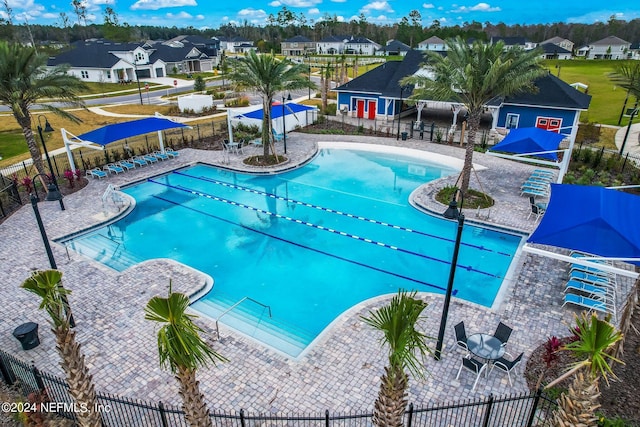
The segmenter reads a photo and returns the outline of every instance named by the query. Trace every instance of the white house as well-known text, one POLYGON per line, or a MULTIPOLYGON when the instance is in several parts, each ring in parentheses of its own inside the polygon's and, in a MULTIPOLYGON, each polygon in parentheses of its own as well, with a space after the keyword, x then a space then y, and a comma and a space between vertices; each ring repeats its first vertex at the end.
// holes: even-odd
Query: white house
POLYGON ((620 60, 629 58, 631 43, 614 36, 609 36, 605 38, 592 43, 589 46, 589 51, 587 55, 587 59, 605 59, 620 60))
POLYGON ((444 40, 436 36, 433 36, 419 43, 418 42, 417 50, 440 51, 445 51, 446 49, 444 40))
POLYGON ((568 50, 569 52, 573 52, 574 47, 574 43, 570 40, 557 36, 546 40, 540 43, 540 45, 549 44, 553 44, 563 48, 564 49, 568 50))

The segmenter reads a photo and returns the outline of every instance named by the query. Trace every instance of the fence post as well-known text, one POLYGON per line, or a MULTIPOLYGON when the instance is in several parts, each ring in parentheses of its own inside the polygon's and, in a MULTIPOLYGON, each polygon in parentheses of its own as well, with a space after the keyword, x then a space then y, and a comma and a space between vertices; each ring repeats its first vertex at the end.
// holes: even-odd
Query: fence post
POLYGON ((196 124, 196 128, 198 137, 198 143, 201 144, 202 144, 201 137, 200 133, 199 124, 196 124))
POLYGON ((629 152, 627 152, 627 153, 624 160, 621 170, 621 173, 624 172, 625 167, 629 156, 629 152))
POLYGON ((329 427, 330 425, 330 415, 328 410, 325 410, 325 427, 329 427))
POLYGON ((45 386, 40 373, 38 369, 33 365, 32 364, 31 369, 31 370, 34 376, 36 383, 37 386, 40 392, 42 392, 45 390, 45 386))
POLYGON ((409 405, 407 417, 407 427, 411 427, 412 426, 413 410, 414 410, 413 403, 410 403, 409 405))
POLYGON ((535 414, 537 410, 541 396, 542 392, 542 387, 539 387, 536 391, 534 400, 529 418, 527 422, 527 427, 531 427, 533 424, 535 418, 535 414))
POLYGON ((489 397, 489 399, 487 403, 487 410, 486 410, 482 426, 484 427, 488 427, 489 425, 489 421, 494 401, 494 397, 492 393, 491 393, 489 397))
POLYGON ((29 173, 26 166, 25 162, 23 160, 22 164, 24 171, 27 176, 29 176, 29 173))
MULTIPOLYGON (((53 156, 52 161, 53 159, 54 168, 56 172, 56 176, 60 177, 60 175, 58 165, 56 160, 56 156, 53 156)), ((55 172, 51 171, 52 174, 55 172)))
POLYGON ((240 422, 242 427, 246 427, 246 422, 244 414, 244 410, 242 409, 240 409, 240 422))
POLYGON ((168 420, 167 422, 166 415, 162 401, 159 401, 158 405, 158 409, 160 414, 160 418, 162 423, 162 427, 169 427, 168 420))

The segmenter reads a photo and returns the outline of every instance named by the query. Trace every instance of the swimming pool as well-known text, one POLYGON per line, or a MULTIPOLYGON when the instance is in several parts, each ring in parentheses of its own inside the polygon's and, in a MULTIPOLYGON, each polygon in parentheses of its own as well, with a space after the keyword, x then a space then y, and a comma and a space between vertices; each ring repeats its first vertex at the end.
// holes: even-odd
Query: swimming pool
MULTIPOLYGON (((443 293, 446 285, 456 228, 454 223, 421 212, 408 204, 410 193, 425 182, 455 173, 456 169, 400 154, 341 149, 322 149, 312 162, 298 169, 277 175, 254 175, 237 173, 204 165, 196 165, 153 178, 123 190, 136 199, 136 206, 128 215, 113 223, 64 242, 70 248, 119 271, 142 261, 155 258, 170 258, 212 275, 215 281, 213 290, 192 305, 195 310, 294 357, 299 355, 340 313, 367 299, 403 289, 443 293)), ((466 225, 463 234, 454 291, 457 297, 487 306, 492 305, 521 239, 517 235, 466 225)))

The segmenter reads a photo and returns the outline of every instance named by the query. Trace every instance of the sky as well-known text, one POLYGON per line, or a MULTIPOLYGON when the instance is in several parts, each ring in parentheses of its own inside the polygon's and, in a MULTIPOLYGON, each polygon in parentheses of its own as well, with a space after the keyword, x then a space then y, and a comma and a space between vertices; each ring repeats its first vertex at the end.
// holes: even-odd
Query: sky
MULTIPOLYGON (((588 24, 608 21, 612 15, 621 20, 629 21, 640 17, 640 3, 636 0, 536 0, 532 1, 512 0, 461 0, 456 2, 432 0, 236 0, 230 4, 223 0, 83 0, 86 7, 88 21, 99 24, 104 23, 104 9, 109 6, 114 10, 120 22, 132 25, 148 25, 205 28, 216 28, 226 24, 242 25, 246 22, 262 27, 270 14, 276 15, 284 7, 299 15, 303 13, 308 23, 313 24, 328 14, 346 22, 356 19, 362 12, 369 22, 381 25, 390 25, 409 15, 410 10, 420 11, 423 26, 428 26, 437 19, 443 27, 474 21, 496 24, 502 22, 508 25, 521 24, 542 24, 558 22, 588 24)), ((31 23, 60 26, 60 14, 65 12, 73 24, 77 19, 70 0, 3 0, 0 15, 6 19, 6 3, 11 10, 14 24, 31 23)))

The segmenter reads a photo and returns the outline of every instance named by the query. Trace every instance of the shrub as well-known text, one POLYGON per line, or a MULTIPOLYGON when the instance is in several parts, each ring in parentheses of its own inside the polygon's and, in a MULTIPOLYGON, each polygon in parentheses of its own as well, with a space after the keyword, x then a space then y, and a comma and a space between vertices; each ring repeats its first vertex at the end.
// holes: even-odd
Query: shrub
POLYGON ((197 92, 202 92, 206 90, 206 84, 203 77, 199 75, 195 77, 194 84, 194 91, 197 92))

